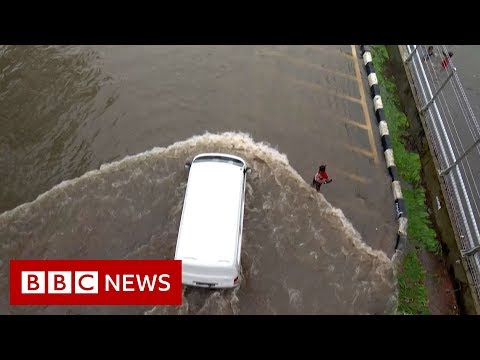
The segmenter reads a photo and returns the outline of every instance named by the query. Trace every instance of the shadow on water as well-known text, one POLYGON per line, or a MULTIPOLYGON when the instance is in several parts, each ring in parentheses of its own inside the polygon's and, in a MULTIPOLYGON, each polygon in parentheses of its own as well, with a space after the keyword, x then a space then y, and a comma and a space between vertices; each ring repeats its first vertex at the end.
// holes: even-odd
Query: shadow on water
POLYGON ((367 246, 340 209, 334 208, 323 196, 310 187, 290 165, 287 158, 266 144, 254 142, 247 134, 224 133, 197 136, 164 148, 158 148, 105 165, 78 178, 61 183, 32 201, 0 215, 0 293, 0 313, 137 314, 376 314, 393 313, 396 309, 396 283, 391 262, 384 253, 367 246), (198 153, 210 151, 226 152, 242 156, 253 169, 247 183, 242 262, 244 280, 238 289, 217 291, 184 288, 182 306, 136 307, 12 307, 8 305, 8 271, 3 271, 1 267, 8 267, 8 259, 172 259, 174 254, 187 177, 183 163, 198 153))
POLYGON ((98 58, 95 51, 66 46, 0 46, 0 123, 2 130, 0 134, 0 212, 13 208, 22 203, 30 201, 62 180, 79 176, 86 171, 92 160, 92 154, 88 137, 82 135, 82 129, 90 118, 97 116, 93 101, 103 83, 108 82, 110 78, 102 74, 100 68, 94 64, 98 58))

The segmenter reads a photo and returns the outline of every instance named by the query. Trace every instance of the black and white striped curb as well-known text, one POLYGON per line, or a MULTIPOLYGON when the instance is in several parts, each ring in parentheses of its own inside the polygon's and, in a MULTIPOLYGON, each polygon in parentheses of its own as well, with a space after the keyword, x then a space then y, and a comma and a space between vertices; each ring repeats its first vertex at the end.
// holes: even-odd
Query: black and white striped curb
POLYGON ((391 140, 389 134, 388 127, 384 110, 377 78, 372 60, 372 56, 369 45, 361 45, 360 49, 367 75, 370 92, 374 107, 377 123, 379 127, 380 136, 386 162, 387 169, 392 181, 392 188, 398 224, 398 229, 396 239, 395 250, 401 251, 405 248, 407 240, 407 221, 405 202, 403 197, 399 180, 397 168, 395 164, 391 140))

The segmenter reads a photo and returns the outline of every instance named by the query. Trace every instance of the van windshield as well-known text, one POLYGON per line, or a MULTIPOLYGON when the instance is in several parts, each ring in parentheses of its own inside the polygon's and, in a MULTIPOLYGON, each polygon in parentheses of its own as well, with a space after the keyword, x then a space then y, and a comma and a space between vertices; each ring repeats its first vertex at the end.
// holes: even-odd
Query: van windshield
POLYGON ((213 156, 203 156, 196 159, 195 162, 202 162, 207 161, 209 162, 214 161, 221 162, 225 162, 233 164, 240 166, 244 166, 243 162, 237 159, 223 156, 211 155, 213 156))

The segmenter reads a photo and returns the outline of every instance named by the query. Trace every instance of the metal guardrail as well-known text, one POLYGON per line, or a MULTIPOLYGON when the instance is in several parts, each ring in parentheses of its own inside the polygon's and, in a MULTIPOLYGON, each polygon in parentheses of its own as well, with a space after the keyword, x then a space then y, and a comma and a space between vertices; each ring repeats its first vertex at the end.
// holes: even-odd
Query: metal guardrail
POLYGON ((454 63, 454 56, 450 57, 449 51, 445 45, 430 46, 420 45, 404 45, 404 60, 406 67, 409 71, 417 93, 417 99, 424 121, 425 132, 428 137, 433 148, 439 169, 437 169, 443 182, 447 193, 446 200, 449 204, 453 214, 452 222, 460 239, 459 244, 461 253, 467 265, 471 277, 470 281, 478 301, 480 297, 480 206, 480 126, 478 122, 463 88, 454 63))

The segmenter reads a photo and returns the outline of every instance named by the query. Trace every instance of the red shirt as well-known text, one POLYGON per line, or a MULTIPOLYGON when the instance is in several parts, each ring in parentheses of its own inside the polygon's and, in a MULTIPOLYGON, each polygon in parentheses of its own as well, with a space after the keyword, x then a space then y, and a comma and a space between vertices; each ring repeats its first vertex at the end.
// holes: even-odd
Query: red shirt
POLYGON ((445 68, 446 69, 450 61, 449 57, 446 56, 443 60, 442 63, 443 68, 445 68))
POLYGON ((321 172, 320 171, 316 173, 315 177, 315 181, 316 181, 320 183, 324 181, 329 179, 328 175, 325 170, 321 172))

